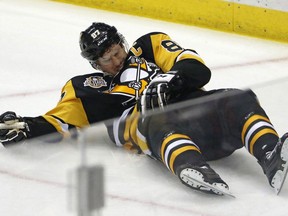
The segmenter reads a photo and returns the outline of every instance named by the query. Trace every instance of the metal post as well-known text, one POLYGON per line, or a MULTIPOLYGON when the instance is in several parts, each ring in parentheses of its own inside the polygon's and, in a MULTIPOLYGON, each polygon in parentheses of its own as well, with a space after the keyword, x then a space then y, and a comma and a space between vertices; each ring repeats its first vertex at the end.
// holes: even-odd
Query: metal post
POLYGON ((87 166, 86 143, 85 135, 85 131, 79 132, 78 142, 80 149, 80 159, 81 163, 76 172, 77 172, 77 210, 78 216, 90 216, 94 211, 99 213, 100 209, 104 206, 104 171, 103 167, 99 165, 91 166, 87 166))

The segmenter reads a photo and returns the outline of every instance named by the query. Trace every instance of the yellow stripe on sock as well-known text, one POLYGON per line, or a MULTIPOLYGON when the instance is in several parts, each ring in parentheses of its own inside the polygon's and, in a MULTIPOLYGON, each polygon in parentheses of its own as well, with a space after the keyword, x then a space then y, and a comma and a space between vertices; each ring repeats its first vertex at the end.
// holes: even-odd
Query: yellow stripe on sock
POLYGON ((190 150, 199 152, 201 154, 200 150, 194 146, 183 146, 183 147, 178 149, 174 151, 173 152, 170 159, 169 164, 169 166, 172 172, 175 174, 174 168, 173 168, 176 157, 180 155, 182 153, 186 151, 190 151, 190 150))
POLYGON ((254 115, 250 117, 245 123, 243 127, 241 135, 242 142, 244 145, 244 138, 248 128, 251 124, 252 123, 257 120, 263 120, 271 124, 270 120, 267 118, 263 116, 259 115, 254 115))
POLYGON ((276 135, 278 138, 278 135, 276 131, 270 128, 265 128, 267 129, 264 129, 255 134, 251 141, 249 145, 249 151, 253 156, 254 154, 254 150, 253 152, 254 146, 255 144, 258 139, 262 136, 269 133, 272 134, 276 135))
POLYGON ((191 140, 187 135, 179 134, 173 134, 169 136, 162 142, 161 151, 161 155, 163 163, 164 161, 164 152, 165 148, 170 141, 177 138, 182 138, 186 139, 191 140))

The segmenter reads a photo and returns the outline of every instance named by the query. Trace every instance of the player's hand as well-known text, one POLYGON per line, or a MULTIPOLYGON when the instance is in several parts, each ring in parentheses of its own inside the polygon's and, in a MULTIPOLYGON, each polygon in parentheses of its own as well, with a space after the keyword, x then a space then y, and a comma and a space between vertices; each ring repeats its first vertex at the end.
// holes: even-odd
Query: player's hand
POLYGON ((141 97, 140 100, 140 108, 143 114, 148 110, 158 108, 163 109, 168 103, 168 101, 176 95, 182 87, 183 82, 177 71, 170 71, 170 72, 163 74, 159 74, 151 81, 143 92, 141 97))
POLYGON ((22 117, 16 115, 16 113, 11 111, 8 111, 0 115, 0 141, 5 147, 10 144, 16 143, 24 140, 27 138, 28 126, 23 120, 22 117))

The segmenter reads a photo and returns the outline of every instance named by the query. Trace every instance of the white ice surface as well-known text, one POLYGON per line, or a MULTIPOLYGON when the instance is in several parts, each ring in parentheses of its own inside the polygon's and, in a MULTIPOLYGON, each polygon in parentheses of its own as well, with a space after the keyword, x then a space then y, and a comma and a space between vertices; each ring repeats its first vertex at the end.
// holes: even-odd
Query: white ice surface
MULTIPOLYGON (((76 75, 93 72, 92 68, 79 54, 78 38, 79 32, 95 21, 101 21, 114 25, 123 33, 130 45, 140 36, 151 31, 162 31, 167 33, 182 46, 196 49, 211 69, 213 74, 211 82, 205 87, 209 89, 227 87, 245 88, 249 86, 258 94, 260 100, 281 136, 288 129, 287 121, 288 49, 287 44, 188 26, 137 17, 42 0, 0 0, 0 113, 10 109, 23 116, 35 116, 43 114, 55 106, 60 96, 60 89, 68 79, 76 75)), ((228 158, 210 163, 228 184, 236 199, 214 196, 210 196, 192 191, 184 186, 160 164, 144 156, 133 155, 110 145, 103 126, 99 125, 91 129, 94 138, 87 154, 87 164, 103 164, 105 168, 105 207, 102 211, 102 215, 162 215, 243 216, 254 215, 269 216, 273 215, 282 216, 287 215, 288 186, 286 182, 280 195, 276 196, 269 186, 266 178, 256 160, 247 153, 245 149, 241 149, 228 158)), ((73 143, 60 145, 56 144, 29 148, 25 146, 9 150, 0 148, 0 215, 17 216, 76 215, 75 211, 67 211, 68 206, 73 206, 73 202, 68 205, 71 195, 68 189, 70 185, 67 172, 76 168, 80 162, 80 151, 73 143)))

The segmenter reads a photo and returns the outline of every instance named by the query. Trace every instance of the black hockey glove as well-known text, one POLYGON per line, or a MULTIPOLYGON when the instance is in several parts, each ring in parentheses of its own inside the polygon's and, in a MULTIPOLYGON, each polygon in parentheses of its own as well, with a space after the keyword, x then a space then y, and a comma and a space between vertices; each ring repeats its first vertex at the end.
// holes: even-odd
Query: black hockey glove
POLYGON ((23 121, 22 117, 18 116, 17 116, 15 112, 8 111, 0 115, 0 142, 6 147, 7 145, 16 143, 22 141, 26 139, 29 131, 28 124, 23 121))
POLYGON ((183 87, 183 83, 182 79, 177 72, 178 71, 171 71, 169 72, 164 74, 160 74, 155 77, 148 85, 145 90, 144 90, 140 99, 140 108, 142 113, 145 114, 146 111, 152 109, 158 108, 162 109, 167 105, 169 100, 177 96, 182 89, 183 87))

